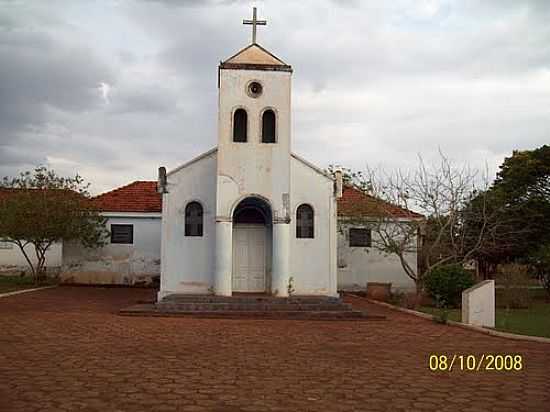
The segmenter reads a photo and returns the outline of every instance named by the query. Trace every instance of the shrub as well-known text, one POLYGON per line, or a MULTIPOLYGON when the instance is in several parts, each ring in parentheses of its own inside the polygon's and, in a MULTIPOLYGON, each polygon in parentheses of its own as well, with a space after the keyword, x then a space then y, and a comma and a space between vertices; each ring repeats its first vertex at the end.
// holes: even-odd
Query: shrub
POLYGON ((513 263, 511 264, 507 264, 499 265, 497 272, 497 281, 502 288, 499 292, 500 301, 500 305, 508 309, 513 308, 526 308, 530 306, 530 302, 529 287, 531 283, 531 278, 529 274, 529 266, 513 263))
POLYGON ((441 308, 439 308, 437 312, 433 314, 433 321, 437 323, 443 324, 447 324, 448 322, 449 313, 449 309, 445 307, 441 308))
POLYGON ((437 307, 454 307, 459 306, 461 299, 461 295, 462 291, 470 287, 474 284, 473 275, 462 267, 463 266, 456 264, 436 267, 427 274, 424 279, 426 291, 435 300, 437 307))
POLYGON ((388 302, 389 303, 396 306, 403 306, 404 303, 406 299, 405 294, 405 293, 398 290, 396 290, 391 293, 389 297, 388 302))

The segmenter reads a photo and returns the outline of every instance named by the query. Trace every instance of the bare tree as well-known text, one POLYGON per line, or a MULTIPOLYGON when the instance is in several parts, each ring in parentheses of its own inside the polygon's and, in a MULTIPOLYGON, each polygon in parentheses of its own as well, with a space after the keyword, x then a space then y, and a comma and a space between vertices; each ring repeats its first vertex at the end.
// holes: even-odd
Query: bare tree
POLYGON ((506 247, 506 243, 500 244, 504 239, 504 224, 497 208, 491 207, 488 192, 489 184, 486 173, 482 174, 466 165, 457 166, 440 152, 439 161, 428 166, 420 156, 416 169, 405 172, 398 170, 389 173, 368 168, 365 173, 346 173, 347 182, 372 199, 369 210, 364 210, 364 205, 360 205, 342 221, 342 225, 361 224, 370 227, 373 233, 372 246, 385 254, 397 256, 405 273, 416 283, 418 293, 423 289, 423 274, 441 265, 452 263, 464 263, 472 260, 487 247, 506 247), (415 263, 417 251, 419 263, 415 263))

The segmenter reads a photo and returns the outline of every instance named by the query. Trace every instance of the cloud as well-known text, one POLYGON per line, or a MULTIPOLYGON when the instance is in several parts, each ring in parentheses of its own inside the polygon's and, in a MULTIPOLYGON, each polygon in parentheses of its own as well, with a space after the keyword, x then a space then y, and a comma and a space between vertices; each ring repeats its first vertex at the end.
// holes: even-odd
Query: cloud
MULTIPOLYGON (((322 167, 335 162, 355 168, 381 164, 391 167, 409 167, 415 163, 419 152, 430 158, 441 149, 455 159, 483 167, 486 161, 493 171, 511 150, 531 148, 547 143, 550 118, 550 25, 550 4, 545 1, 512 1, 400 0, 393 2, 309 0, 298 2, 259 2, 259 16, 269 22, 258 29, 259 43, 293 66, 293 150, 322 167)), ((58 1, 52 2, 15 2, 0 6, 0 146, 0 177, 44 162, 66 173, 79 172, 92 182, 95 193, 137 179, 154 179, 158 165, 174 167, 217 144, 217 64, 250 42, 250 27, 240 23, 251 14, 248 1, 183 1, 157 0, 107 3, 58 1)))
POLYGON ((21 148, 19 139, 22 134, 35 132, 46 126, 50 120, 48 116, 49 108, 75 114, 98 107, 100 101, 96 86, 100 80, 109 80, 112 76, 110 70, 95 57, 93 51, 85 47, 77 47, 56 38, 44 31, 18 24, 16 20, 7 18, 0 25, 0 102, 0 147, 12 143, 14 147, 3 150, 0 159, 0 164, 13 163, 7 156, 11 153, 19 152, 21 148))
POLYGON ((167 6, 180 7, 210 7, 220 5, 229 5, 237 3, 248 3, 244 0, 144 0, 148 2, 162 4, 167 6))

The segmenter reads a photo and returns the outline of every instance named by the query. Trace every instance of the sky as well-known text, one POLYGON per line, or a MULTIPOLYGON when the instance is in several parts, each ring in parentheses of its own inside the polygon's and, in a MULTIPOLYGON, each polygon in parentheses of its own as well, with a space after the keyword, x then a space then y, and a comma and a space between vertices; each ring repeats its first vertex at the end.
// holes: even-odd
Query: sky
POLYGON ((550 141, 550 1, 488 0, 404 0, 388 1, 332 0, 270 1, 192 0, 42 1, 0 0, 0 176, 11 176, 39 165, 47 165, 62 175, 80 174, 92 184, 91 192, 98 193, 138 180, 155 180, 159 165, 172 169, 217 145, 217 65, 251 42, 251 27, 242 25, 242 19, 251 17, 253 4, 258 7, 258 15, 269 23, 258 28, 258 43, 294 67, 292 106, 292 151, 323 168, 333 163, 357 170, 380 167, 388 170, 414 168, 420 155, 428 161, 436 159, 440 150, 455 162, 496 173, 503 159, 515 150, 533 149, 550 141))

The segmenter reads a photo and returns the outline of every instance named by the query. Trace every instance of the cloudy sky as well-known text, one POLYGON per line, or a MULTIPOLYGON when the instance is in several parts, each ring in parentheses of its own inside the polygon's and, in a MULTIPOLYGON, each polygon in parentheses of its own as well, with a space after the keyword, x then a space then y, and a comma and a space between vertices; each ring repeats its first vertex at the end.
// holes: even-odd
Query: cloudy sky
MULTIPOLYGON (((550 2, 509 0, 376 1, 314 0, 288 1, 254 1, 269 24, 258 29, 258 42, 293 66, 293 150, 322 167, 335 163, 358 169, 366 167, 407 168, 414 164, 419 153, 429 160, 440 149, 456 161, 494 170, 513 149, 530 149, 550 141, 550 2)), ((63 175, 78 172, 91 182, 95 194, 138 179, 155 179, 158 166, 163 165, 170 169, 216 145, 217 64, 250 42, 250 26, 242 26, 242 18, 250 18, 252 1, 179 0, 49 1, 0 0, 0 176, 10 175, 46 163, 63 175)))

